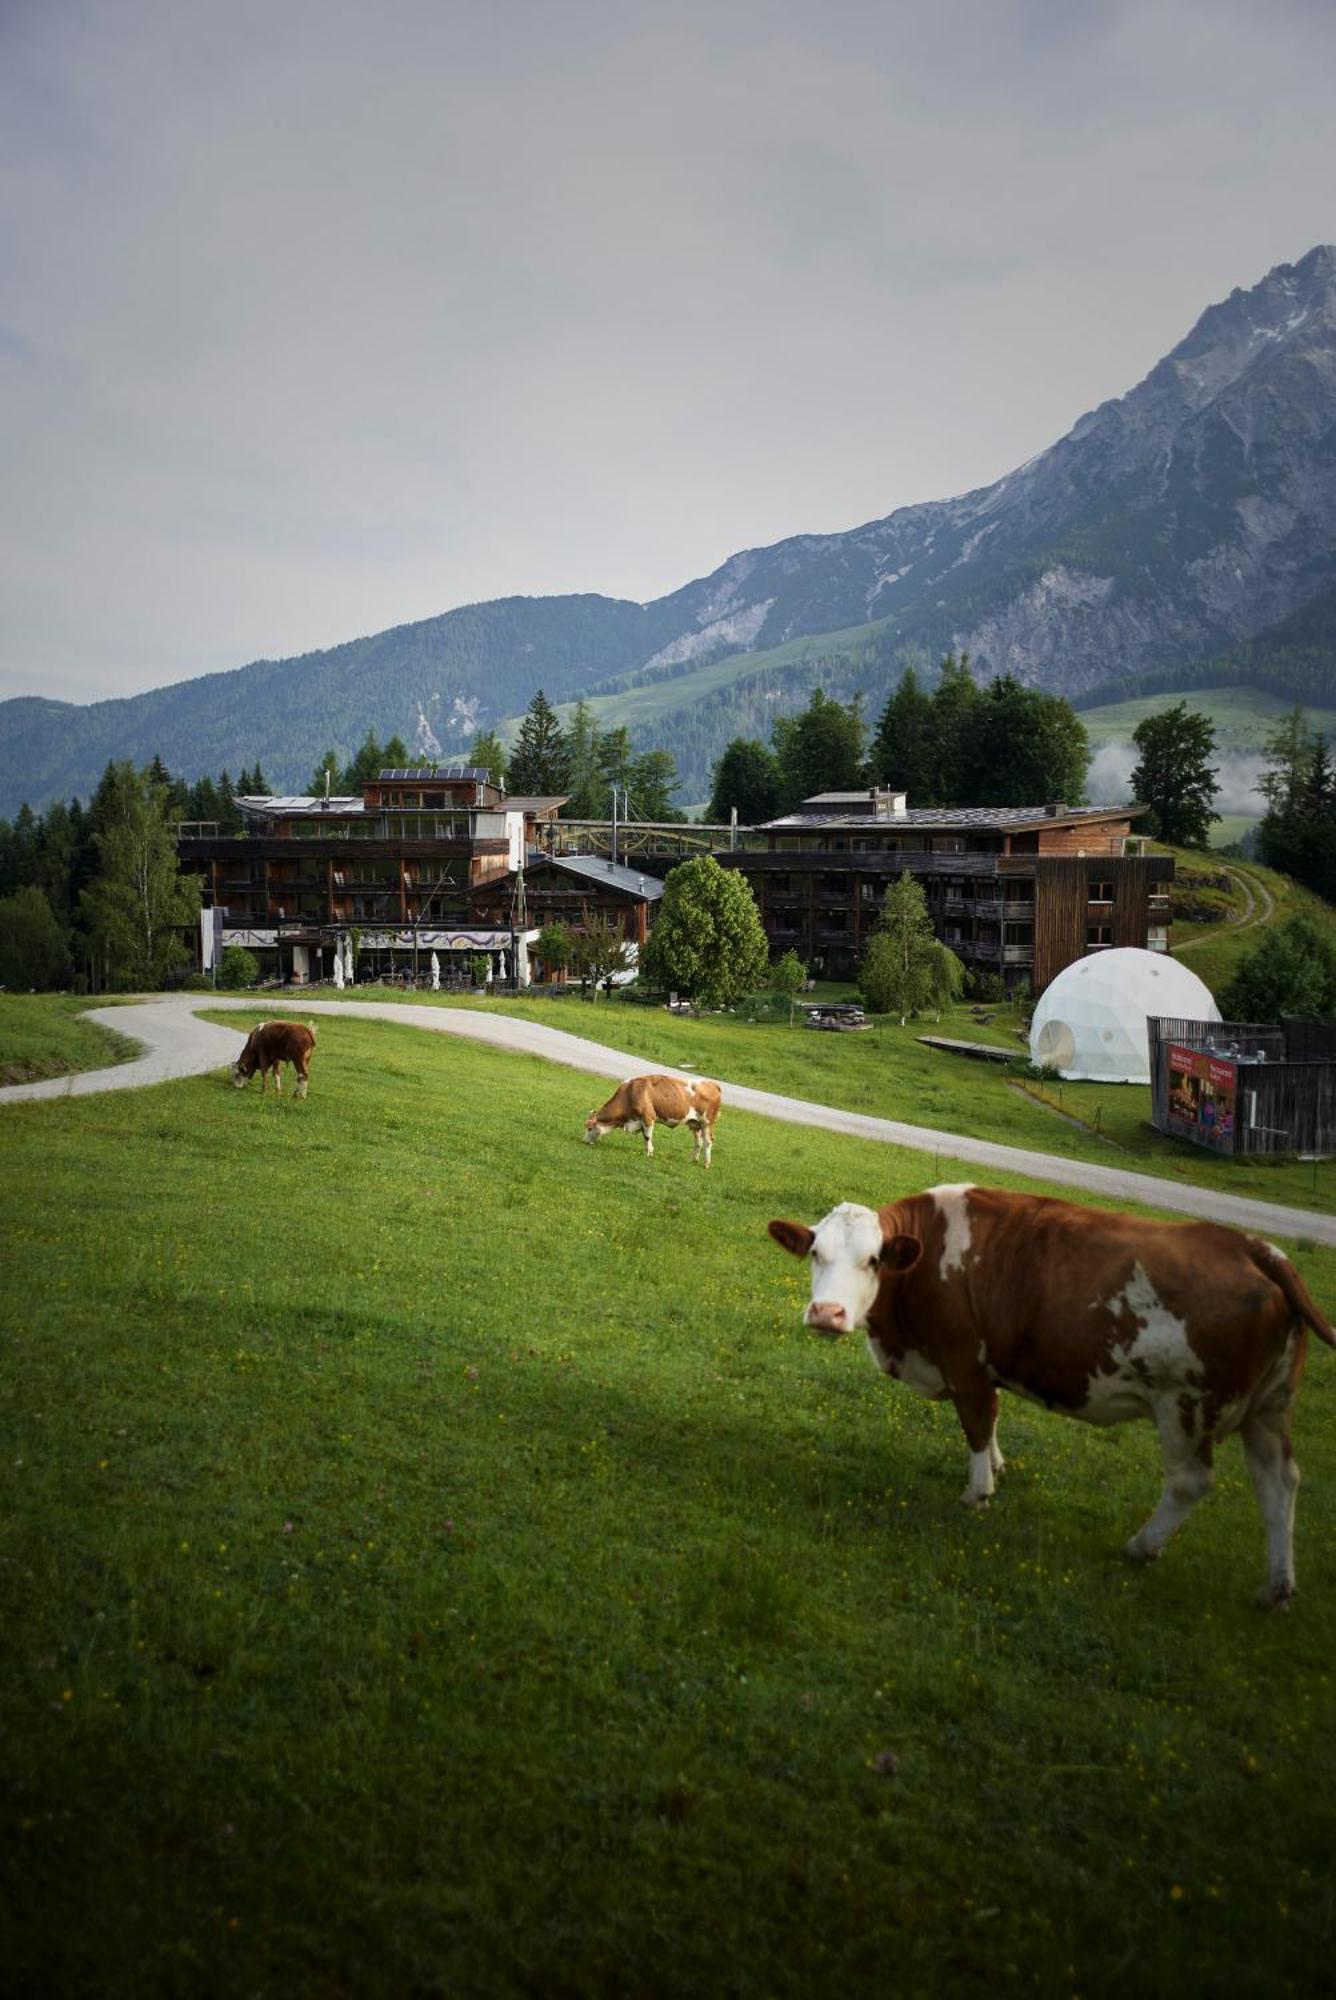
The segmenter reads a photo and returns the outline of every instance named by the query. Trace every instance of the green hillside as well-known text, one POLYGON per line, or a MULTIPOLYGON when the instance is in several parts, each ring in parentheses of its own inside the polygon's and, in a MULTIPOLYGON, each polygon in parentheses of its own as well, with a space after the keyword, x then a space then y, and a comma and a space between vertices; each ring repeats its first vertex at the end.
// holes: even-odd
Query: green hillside
MULTIPOLYGON (((1206 714, 1214 724, 1217 748, 1225 752, 1261 751, 1280 719, 1293 708, 1298 697, 1288 699, 1260 688, 1229 685, 1194 688, 1109 703, 1079 711, 1093 750, 1109 742, 1129 741, 1140 722, 1182 701, 1191 709, 1206 714)), ((1319 707, 1304 703, 1310 727, 1336 740, 1336 705, 1319 707)))

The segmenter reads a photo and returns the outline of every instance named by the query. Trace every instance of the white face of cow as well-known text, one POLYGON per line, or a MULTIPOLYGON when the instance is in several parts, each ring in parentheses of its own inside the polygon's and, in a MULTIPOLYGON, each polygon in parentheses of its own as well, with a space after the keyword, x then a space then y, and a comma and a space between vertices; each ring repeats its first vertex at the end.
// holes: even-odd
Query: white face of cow
POLYGON ((879 1291, 883 1231, 877 1212, 858 1204, 844 1203, 832 1211, 811 1231, 794 1224, 770 1224, 770 1234, 786 1248, 811 1260, 811 1300, 804 1314, 804 1324, 832 1339, 865 1324, 879 1291))
POLYGON ((244 1089, 249 1079, 249 1073, 243 1073, 240 1059, 232 1066, 231 1081, 236 1089, 244 1089))

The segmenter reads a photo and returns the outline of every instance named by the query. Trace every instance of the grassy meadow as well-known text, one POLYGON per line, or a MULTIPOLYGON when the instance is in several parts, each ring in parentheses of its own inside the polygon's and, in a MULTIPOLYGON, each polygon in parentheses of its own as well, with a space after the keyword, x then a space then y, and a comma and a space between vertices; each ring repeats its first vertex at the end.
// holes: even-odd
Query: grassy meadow
MULTIPOLYGON (((877 1202, 927 1182, 923 1157, 723 1112, 711 1173, 691 1168, 687 1134, 580 1146, 590 1078, 404 1028, 324 1018, 307 1102, 231 1090, 223 1073, 137 1093, 1 1108, 3 1200, 0 1573, 5 1834, 0 1946, 5 1991, 28 1995, 805 1995, 854 1991, 1268 1994, 1310 1991, 1325 1970, 1336 1907, 1327 1854, 1336 1634, 1336 1354, 1315 1352, 1298 1409, 1300 1600, 1288 1616, 1255 1611, 1264 1541, 1236 1443, 1221 1453, 1219 1485, 1157 1567, 1133 1571, 1118 1550, 1159 1489, 1150 1427, 1096 1433, 1008 1400, 1003 1490, 985 1516, 960 1508, 966 1456, 952 1415, 880 1380, 859 1340, 829 1345, 800 1328, 806 1272, 765 1238, 771 1215, 813 1218, 841 1197, 877 1202)), ((1336 1253, 1299 1247, 1295 1259, 1329 1312, 1336 1310, 1336 1253)), ((845 1038, 792 1034, 808 1062, 845 1038)))
POLYGON ((0 992, 0 1087, 41 1080, 130 1060, 140 1052, 137 1043, 81 1018, 82 1013, 99 1002, 66 994, 21 994, 0 992))
POLYGON ((1191 968, 1217 996, 1223 991, 1243 958, 1261 943, 1266 925, 1283 923, 1292 916, 1302 915, 1336 942, 1336 909, 1288 877, 1253 861, 1215 860, 1199 851, 1163 850, 1176 853, 1180 876, 1226 873, 1232 880, 1232 901, 1221 922, 1205 924, 1176 920, 1171 931, 1173 955, 1191 968))
MULTIPOLYGON (((557 1000, 536 994, 499 1000, 438 998, 438 1004, 499 1012, 545 1024, 622 1050, 650 1065, 665 1064, 818 1103, 1071 1159, 1077 1159, 1326 1214, 1336 1213, 1336 1162, 1221 1158, 1151 1127, 1149 1086, 1035 1082, 999 1065, 923 1047, 922 1035, 991 1043, 1028 1062, 1028 1038, 1017 1033, 1015 1009, 987 1009, 992 1021, 978 1022, 966 1006, 946 1010, 940 1022, 872 1016, 873 1027, 856 1035, 812 1032, 772 1010, 751 1023, 743 1012, 699 1017, 669 1015, 665 1008, 615 1000, 585 1003, 573 995, 557 1000)), ((347 998, 422 1002, 431 996, 369 986, 355 989, 347 998)), ((919 1172, 928 1183, 936 1176, 931 1158, 919 1153, 919 1172)), ((584 1087, 590 1109, 600 1090, 592 1081, 584 1087)))

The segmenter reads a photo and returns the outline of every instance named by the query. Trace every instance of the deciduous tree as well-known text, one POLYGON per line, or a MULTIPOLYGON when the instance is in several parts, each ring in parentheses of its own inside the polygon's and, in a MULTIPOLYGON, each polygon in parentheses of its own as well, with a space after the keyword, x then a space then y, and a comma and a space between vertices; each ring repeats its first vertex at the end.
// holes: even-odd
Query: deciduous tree
POLYGON ((772 988, 777 996, 787 1002, 789 1013, 789 1023, 793 1024, 794 1013, 798 994, 803 991, 807 980, 807 969, 795 950, 790 947, 772 967, 770 976, 772 988))
POLYGON ((766 938, 752 892, 740 872, 724 868, 711 856, 699 856, 674 868, 668 876, 650 937, 640 956, 647 973, 658 985, 689 994, 699 1006, 722 1007, 756 989, 766 977, 768 955, 766 938))
POLYGON ((707 819, 718 824, 727 823, 735 807, 740 824, 754 826, 774 817, 780 810, 780 773, 774 752, 757 739, 734 738, 727 746, 714 767, 711 796, 707 809, 707 819))
POLYGON ((958 804, 999 807, 1037 805, 1052 801, 1075 804, 1084 799, 1089 747, 1084 726, 1065 699, 1023 685, 1009 674, 993 678, 970 709, 967 736, 959 751, 960 790, 958 804))
POLYGON ((1308 918, 1294 915, 1282 925, 1268 927, 1257 947, 1242 959, 1233 978, 1218 997, 1224 1018, 1259 1023, 1277 1021, 1282 1015, 1319 1016, 1336 1014, 1336 948, 1308 918))
POLYGON ((777 718, 772 730, 781 782, 781 809, 788 810, 806 798, 831 790, 850 790, 861 786, 865 779, 866 726, 860 712, 861 697, 857 696, 847 705, 830 698, 818 687, 813 690, 806 708, 797 715, 777 718))
POLYGON ((175 839, 175 818, 167 789, 127 763, 110 763, 99 785, 92 809, 99 875, 83 893, 82 905, 88 928, 104 951, 111 983, 123 987, 159 987, 170 969, 189 958, 182 932, 198 923, 200 878, 178 873, 175 839))
POLYGON ((1214 728, 1208 717, 1179 702, 1157 715, 1148 717, 1133 732, 1133 741, 1141 757, 1130 778, 1134 798, 1151 808, 1152 831, 1168 844, 1204 848, 1216 815, 1212 806, 1219 789, 1212 764, 1215 742, 1214 728))

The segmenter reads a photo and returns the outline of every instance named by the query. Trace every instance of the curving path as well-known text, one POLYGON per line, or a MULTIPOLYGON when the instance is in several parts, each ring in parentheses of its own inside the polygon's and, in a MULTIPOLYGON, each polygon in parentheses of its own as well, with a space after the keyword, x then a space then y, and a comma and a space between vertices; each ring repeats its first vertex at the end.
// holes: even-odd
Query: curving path
MULTIPOLYGON (((1336 1218, 1117 1169, 859 1114, 724 1081, 727 1106, 787 1122, 897 1146, 1083 1190, 1117 1201, 1129 1201, 1272 1234, 1299 1236, 1336 1248, 1336 1218)), ((201 1074, 233 1062, 243 1043, 242 1033, 197 1019, 198 1010, 256 1012, 256 999, 235 1000, 193 993, 89 1011, 91 1019, 144 1042, 145 1056, 109 1069, 0 1089, 0 1105, 24 1099, 74 1096, 141 1086, 201 1074)), ((501 1015, 409 1003, 301 1000, 289 997, 290 1010, 303 1016, 353 1016, 460 1036, 506 1050, 528 1053, 581 1071, 618 1080, 643 1068, 646 1059, 585 1040, 562 1030, 501 1015)))

